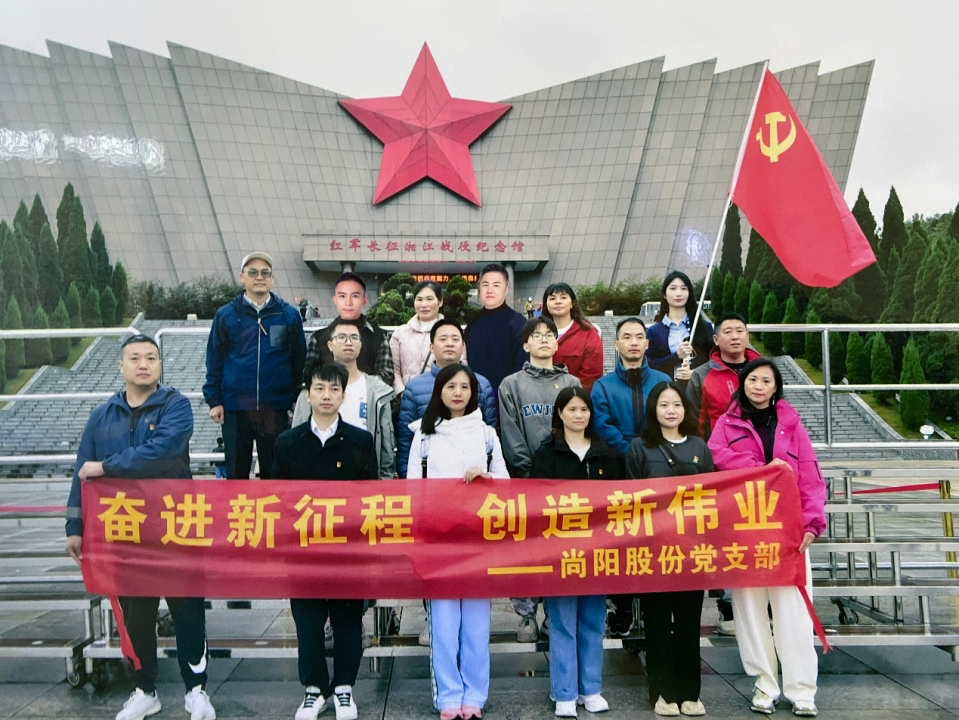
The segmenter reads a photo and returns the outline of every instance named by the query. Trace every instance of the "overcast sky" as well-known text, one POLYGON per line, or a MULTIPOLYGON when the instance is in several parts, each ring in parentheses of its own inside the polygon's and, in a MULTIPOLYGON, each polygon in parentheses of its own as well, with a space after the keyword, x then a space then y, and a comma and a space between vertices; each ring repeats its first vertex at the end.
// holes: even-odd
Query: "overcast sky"
POLYGON ((959 21, 959 0, 806 0, 802 3, 761 0, 661 0, 655 3, 637 0, 367 0, 84 0, 1 0, 0 43, 46 55, 46 39, 107 55, 109 40, 167 56, 167 40, 353 97, 399 94, 423 42, 427 42, 453 96, 495 101, 662 55, 668 70, 716 57, 718 72, 769 58, 773 72, 819 60, 821 73, 874 59, 875 65, 846 194, 850 204, 863 186, 879 223, 891 184, 896 187, 907 216, 951 211, 959 201, 959 56, 955 39, 959 21))

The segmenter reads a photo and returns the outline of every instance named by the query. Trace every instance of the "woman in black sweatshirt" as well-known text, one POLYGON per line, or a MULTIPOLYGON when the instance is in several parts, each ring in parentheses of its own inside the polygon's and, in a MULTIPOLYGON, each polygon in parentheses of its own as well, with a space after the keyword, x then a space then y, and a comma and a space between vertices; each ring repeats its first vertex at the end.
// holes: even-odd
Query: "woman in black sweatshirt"
MULTIPOLYGON (((645 629, 647 671, 650 701, 656 714, 661 716, 704 715, 705 709, 699 697, 701 688, 699 642, 703 590, 643 594, 640 600, 645 629)), ((695 435, 696 421, 683 391, 675 381, 658 383, 649 394, 646 407, 646 428, 643 437, 634 439, 626 458, 627 476, 631 478, 662 478, 661 482, 673 486, 675 477, 715 471, 713 460, 706 443, 695 435)))
MULTIPOLYGON (((610 708, 602 695, 603 638, 607 603, 603 594, 564 597, 546 597, 546 608, 550 623, 550 695, 556 704, 555 715, 561 717, 576 717, 576 703, 585 705, 588 712, 604 712, 610 708)), ((579 386, 563 388, 555 399, 551 435, 533 454, 530 478, 617 480, 623 477, 623 458, 595 435, 592 422, 593 408, 589 394, 579 386)))

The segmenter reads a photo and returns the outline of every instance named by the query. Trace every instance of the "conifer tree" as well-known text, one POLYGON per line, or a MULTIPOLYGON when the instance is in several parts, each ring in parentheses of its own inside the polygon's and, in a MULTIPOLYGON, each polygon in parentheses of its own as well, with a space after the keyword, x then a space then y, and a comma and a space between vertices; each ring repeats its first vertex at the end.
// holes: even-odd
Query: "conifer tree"
POLYGON ((13 219, 12 225, 14 230, 19 229, 23 232, 29 226, 29 211, 24 201, 21 199, 13 219))
POLYGON ((919 267, 914 285, 915 307, 912 322, 932 322, 938 297, 940 276, 949 259, 947 252, 939 237, 932 236, 929 240, 925 253, 919 267))
POLYGON ((846 376, 851 384, 868 384, 870 381, 869 368, 866 361, 864 341, 857 331, 849 334, 846 347, 846 376))
MULTIPOLYGON (((61 364, 66 361, 69 355, 71 342, 69 338, 62 337, 58 338, 55 337, 50 340, 52 359, 53 364, 61 364)), ((50 327, 58 329, 66 329, 70 327, 70 320, 66 305, 62 299, 58 303, 54 311, 50 316, 50 327)))
POLYGON ((748 314, 747 319, 749 324, 761 323, 765 297, 762 288, 758 282, 754 280, 751 285, 750 289, 748 307, 748 314))
POLYGON ((22 311, 29 313, 28 318, 32 318, 32 314, 37 304, 38 278, 38 270, 35 256, 26 237, 21 228, 17 227, 14 232, 14 237, 22 268, 22 277, 23 295, 19 299, 22 311))
POLYGON ((81 313, 85 326, 91 328, 102 327, 102 321, 100 311, 100 296, 95 287, 91 285, 83 297, 81 308, 81 313))
MULTIPOLYGON (((907 428, 916 430, 925 423, 929 413, 930 399, 929 392, 925 390, 901 390, 900 395, 900 405, 899 409, 901 420, 907 428)), ((910 339, 904 350, 902 372, 899 381, 904 384, 921 384, 927 381, 921 364, 919 351, 914 340, 910 339)))
MULTIPOLYGON (((85 326, 83 321, 81 304, 82 304, 80 293, 76 283, 70 283, 65 299, 65 306, 68 313, 70 328, 81 328, 85 326)), ((81 338, 77 337, 70 339, 73 345, 79 344, 81 338)))
MULTIPOLYGON (((802 357, 805 345, 804 334, 799 332, 789 332, 783 333, 782 346, 784 354, 797 358, 802 357)), ((790 294, 785 306, 782 322, 785 324, 801 324, 803 319, 799 312, 798 305, 793 294, 790 294)))
MULTIPOLYGON (((723 313, 736 312, 735 293, 736 293, 737 279, 733 277, 731 273, 726 273, 723 280, 723 313)), ((718 316, 714 318, 718 320, 718 316)))
POLYGON ((89 262, 90 252, 86 234, 86 223, 84 218, 82 206, 78 198, 75 198, 71 209, 69 226, 66 240, 62 250, 61 264, 65 283, 76 283, 81 292, 85 291, 91 284, 93 277, 89 262))
POLYGON ((959 253, 955 253, 942 271, 938 283, 938 293, 933 318, 933 322, 948 323, 959 321, 959 253))
MULTIPOLYGON (((26 366, 32 368, 38 368, 42 366, 51 364, 52 358, 50 337, 27 339, 25 350, 26 366)), ((49 318, 41 306, 37 306, 30 326, 35 329, 49 329, 49 318)))
POLYGON ((877 258, 883 270, 887 267, 890 253, 893 247, 898 249, 901 257, 909 238, 905 225, 904 213, 899 199, 894 187, 892 187, 884 211, 882 233, 877 258))
POLYGON ((877 232, 877 224, 870 207, 869 202, 861 187, 851 212, 875 254, 878 248, 879 242, 879 238, 877 232))
POLYGON ((912 322, 915 312, 917 275, 928 246, 924 233, 916 231, 910 233, 910 240, 906 247, 899 263, 894 282, 889 295, 889 299, 879 321, 886 323, 901 323, 912 322))
POLYGON ((39 194, 35 194, 29 217, 29 227, 28 238, 34 251, 35 255, 39 256, 39 246, 42 228, 50 223, 49 222, 46 212, 39 194))
POLYGON ((744 275, 739 277, 736 283, 736 288, 734 298, 735 311, 748 321, 750 293, 750 289, 746 282, 744 275))
MULTIPOLYGON (((896 382, 896 377, 892 353, 882 333, 876 333, 873 343, 870 365, 871 369, 872 384, 890 384, 896 382)), ((894 391, 885 390, 883 391, 874 391, 874 395, 881 404, 887 404, 894 396, 894 391)))
MULTIPOLYGON (((21 368, 25 366, 25 352, 23 339, 8 339, 6 341, 5 373, 8 380, 13 379, 21 368)), ((23 323, 19 303, 16 296, 11 295, 8 301, 4 317, 3 328, 9 330, 18 330, 23 329, 23 323)))
MULTIPOLYGON (((13 232, 4 220, 0 220, 0 278, 2 278, 2 285, 3 293, 2 297, 3 307, 11 296, 19 298, 18 300, 24 296, 23 269, 21 258, 13 232)), ((8 357, 11 355, 8 347, 8 357)))
POLYGON ((843 340, 842 334, 838 332, 831 332, 829 337, 830 357, 830 379, 833 384, 840 382, 846 374, 846 346, 843 340))
POLYGON ((74 189, 71 183, 67 183, 64 189, 61 201, 56 212, 57 230, 57 240, 58 250, 62 258, 64 246, 69 232, 70 217, 75 197, 74 189))
MULTIPOLYGON (((819 331, 805 333, 804 343, 805 345, 804 356, 811 366, 817 369, 821 368, 822 362, 822 337, 819 331)), ((808 325, 814 325, 822 323, 814 308, 808 308, 805 323, 808 325)))
POLYGON ((953 216, 947 229, 947 233, 954 241, 959 241, 959 205, 958 203, 953 213, 953 216))
POLYGON ((714 268, 711 274, 709 286, 709 296, 711 301, 710 316, 715 320, 723 314, 723 303, 724 277, 722 272, 719 268, 714 268))
MULTIPOLYGON (((782 320, 782 312, 775 294, 771 291, 766 295, 762 311, 761 320, 763 324, 779 324, 782 320)), ((769 356, 778 356, 782 354, 782 333, 768 331, 763 333, 763 343, 769 356)))
POLYGON ((95 285, 100 292, 110 285, 112 277, 112 269, 103 233, 100 224, 96 222, 91 232, 90 239, 90 244, 92 264, 91 270, 93 275, 95 285))
POLYGON ((724 274, 728 272, 737 278, 743 273, 742 258, 742 247, 741 226, 739 210, 734 204, 730 204, 725 220, 720 265, 720 269, 724 274))
POLYGON ((107 287, 99 297, 99 310, 103 327, 108 327, 114 324, 117 312, 117 303, 115 295, 111 287, 107 287))
POLYGON ((5 370, 6 364, 6 341, 0 338, 0 392, 4 391, 6 384, 6 374, 5 370))
POLYGON ((111 282, 111 287, 117 300, 116 315, 116 325, 121 326, 125 317, 129 302, 129 294, 128 279, 125 268, 121 262, 117 261, 114 267, 111 282))
POLYGON ((37 273, 39 281, 37 289, 38 301, 47 313, 52 313, 64 294, 64 280, 57 248, 49 224, 44 224, 41 230, 37 260, 37 273))
POLYGON ((751 229, 750 232, 747 255, 742 277, 744 277, 748 287, 755 280, 760 266, 766 254, 772 252, 768 245, 755 229, 751 229))

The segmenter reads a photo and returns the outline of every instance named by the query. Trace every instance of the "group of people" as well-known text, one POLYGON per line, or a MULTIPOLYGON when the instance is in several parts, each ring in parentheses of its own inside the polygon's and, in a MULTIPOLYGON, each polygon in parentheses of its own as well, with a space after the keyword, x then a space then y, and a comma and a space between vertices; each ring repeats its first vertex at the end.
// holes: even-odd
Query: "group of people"
MULTIPOLYGON (((638 316, 620 320, 615 330, 616 368, 604 376, 601 333, 583 315, 571 285, 556 282, 545 289, 541 315, 528 319, 507 304, 511 276, 501 264, 486 265, 479 276, 480 313, 464 328, 442 316, 442 289, 433 282, 421 282, 413 289, 415 316, 389 336, 362 312, 369 299, 361 276, 345 271, 334 285, 335 320, 306 340, 299 312, 273 293, 272 258, 257 251, 244 258, 239 278, 245 290, 216 313, 208 339, 205 396, 211 418, 223 426, 226 478, 249 478, 255 443, 261 478, 344 480, 380 478, 546 478, 590 480, 655 479, 663 484, 685 475, 774 464, 788 466, 800 489, 804 535, 801 554, 824 529, 825 487, 814 451, 794 409, 783 398, 783 381, 775 364, 752 351, 745 320, 734 313, 699 323, 692 282, 678 271, 665 278, 659 320, 648 327, 638 316)), ((92 413, 81 440, 67 513, 67 551, 79 562, 82 558, 81 480, 95 477, 190 478, 188 447, 194 420, 188 399, 160 382, 157 344, 146 335, 125 339, 119 361, 126 388, 92 413)), ((736 634, 745 670, 756 679, 751 709, 769 714, 783 693, 797 715, 814 716, 817 670, 812 624, 798 588, 735 589, 722 622, 736 621, 736 634), (782 663, 783 687, 780 692, 776 662, 782 663)), ((608 598, 589 595, 545 598, 546 622, 537 625, 537 598, 511 599, 520 620, 516 639, 530 642, 549 632, 550 694, 558 717, 576 717, 578 704, 593 713, 609 710, 602 693, 603 634, 626 637, 633 625, 633 594, 608 598)), ((363 599, 292 599, 304 696, 295 720, 314 720, 325 708, 334 707, 337 720, 357 719, 353 690, 363 649, 363 599), (327 671, 324 631, 328 621, 333 633, 333 677, 327 671)), ((481 718, 489 691, 490 599, 426 600, 428 626, 420 641, 430 646, 433 700, 442 720, 481 718)), ((650 703, 659 716, 701 715, 699 641, 703 591, 641 594, 650 703)), ((214 720, 215 712, 205 691, 207 652, 202 598, 167 598, 177 629, 177 655, 186 689, 185 706, 193 720, 214 720)), ((116 720, 138 720, 158 712, 155 619, 158 598, 121 598, 123 621, 139 661, 135 689, 116 720)))

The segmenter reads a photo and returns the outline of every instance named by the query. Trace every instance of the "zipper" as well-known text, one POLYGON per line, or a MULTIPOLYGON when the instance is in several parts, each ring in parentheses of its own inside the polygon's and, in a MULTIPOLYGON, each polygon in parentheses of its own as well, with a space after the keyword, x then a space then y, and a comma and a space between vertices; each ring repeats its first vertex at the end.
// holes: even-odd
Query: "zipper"
POLYGON ((262 338, 269 335, 262 322, 265 318, 283 314, 274 312, 261 316, 260 311, 256 310, 256 319, 259 331, 258 334, 257 360, 256 379, 256 409, 260 410, 260 379, 261 357, 262 338))

